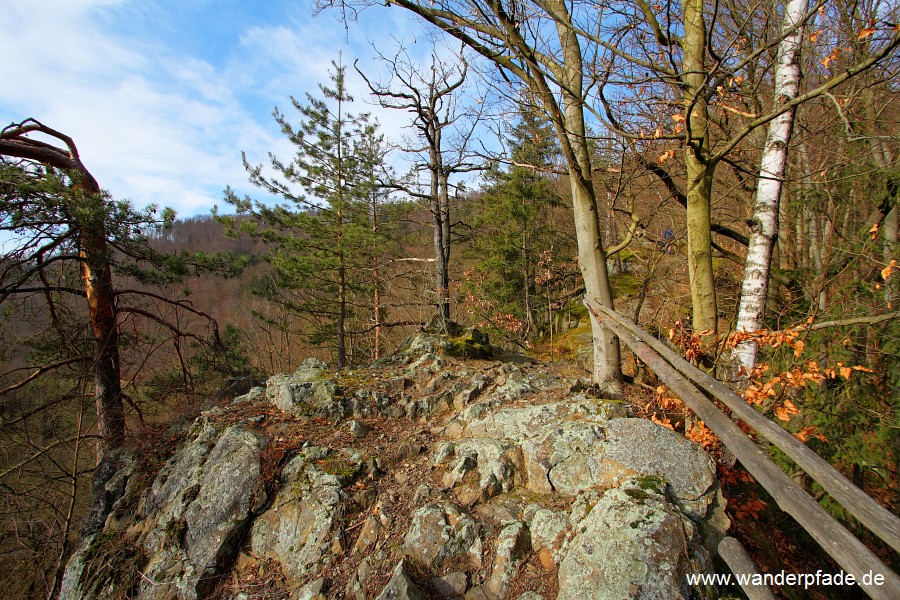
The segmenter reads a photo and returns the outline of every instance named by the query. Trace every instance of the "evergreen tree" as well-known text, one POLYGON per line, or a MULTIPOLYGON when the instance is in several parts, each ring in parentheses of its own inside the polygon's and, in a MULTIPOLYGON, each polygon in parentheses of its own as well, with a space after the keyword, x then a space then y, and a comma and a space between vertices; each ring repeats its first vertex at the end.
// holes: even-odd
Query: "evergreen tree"
POLYGON ((551 170, 558 153, 551 127, 533 106, 522 104, 519 111, 519 121, 510 131, 508 141, 511 147, 510 167, 505 169, 495 166, 486 174, 490 185, 483 193, 480 210, 472 225, 483 232, 473 239, 473 250, 483 258, 477 263, 476 270, 481 287, 480 292, 491 305, 495 316, 517 324, 521 339, 534 334, 539 329, 537 282, 538 264, 548 251, 552 254, 555 238, 549 208, 560 205, 562 200, 554 189, 551 170))
MULTIPOLYGON (((350 322, 361 303, 357 298, 369 298, 372 249, 377 247, 377 233, 372 226, 373 175, 378 169, 385 152, 379 149, 383 144, 368 114, 352 115, 347 109, 352 100, 345 86, 345 67, 333 62, 330 86, 320 85, 321 99, 307 93, 305 105, 291 97, 292 104, 301 117, 296 127, 276 108, 273 114, 284 134, 296 147, 296 153, 289 163, 269 154, 274 176, 264 175, 262 165, 252 166, 243 158, 252 183, 269 192, 280 196, 288 202, 271 207, 247 198, 237 198, 231 190, 226 190, 226 201, 234 205, 239 213, 254 217, 240 222, 242 231, 261 238, 272 247, 268 257, 273 270, 256 285, 255 293, 286 307, 301 320, 303 331, 313 344, 329 343, 333 348, 338 368, 343 368, 351 359, 350 322)), ((239 226, 236 220, 222 217, 232 230, 239 226)))

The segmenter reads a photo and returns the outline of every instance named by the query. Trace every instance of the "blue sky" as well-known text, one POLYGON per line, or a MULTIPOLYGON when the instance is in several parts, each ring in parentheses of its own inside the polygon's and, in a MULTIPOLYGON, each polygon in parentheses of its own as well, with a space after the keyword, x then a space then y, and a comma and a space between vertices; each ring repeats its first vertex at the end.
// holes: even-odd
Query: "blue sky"
MULTIPOLYGON (((222 205, 222 190, 227 186, 254 195, 240 161, 242 149, 253 162, 265 162, 268 150, 283 158, 290 155, 290 146, 281 136, 270 114, 276 105, 290 115, 289 95, 301 99, 327 79, 329 66, 342 50, 347 65, 358 57, 364 70, 378 72, 371 44, 375 41, 384 54, 393 54, 399 39, 414 53, 429 51, 419 24, 401 10, 378 8, 367 12, 346 31, 333 12, 312 17, 312 1, 181 0, 174 1, 88 0, 0 0, 5 26, 0 45, 0 118, 4 125, 31 116, 74 138, 86 166, 115 197, 131 199, 138 207, 151 203, 175 208, 181 217, 208 213, 214 204, 222 205)), ((400 139, 405 116, 360 103, 355 112, 375 112, 388 137, 400 139)), ((358 101, 369 99, 362 81, 350 70, 349 86, 358 101)))

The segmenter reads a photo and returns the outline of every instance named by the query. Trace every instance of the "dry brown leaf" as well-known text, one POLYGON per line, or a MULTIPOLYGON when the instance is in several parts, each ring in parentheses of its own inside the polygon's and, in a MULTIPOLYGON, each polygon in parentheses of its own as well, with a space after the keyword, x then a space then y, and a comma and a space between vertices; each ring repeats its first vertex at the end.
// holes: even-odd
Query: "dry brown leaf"
POLYGON ((864 39, 874 34, 877 30, 874 28, 864 28, 859 32, 857 39, 860 40, 864 39))

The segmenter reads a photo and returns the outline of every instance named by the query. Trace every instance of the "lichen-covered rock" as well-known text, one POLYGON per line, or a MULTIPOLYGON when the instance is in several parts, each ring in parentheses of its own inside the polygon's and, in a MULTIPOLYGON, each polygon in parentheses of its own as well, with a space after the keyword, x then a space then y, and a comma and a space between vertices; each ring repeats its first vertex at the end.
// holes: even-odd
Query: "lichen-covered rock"
POLYGON ((501 600, 506 597, 511 582, 521 564, 531 549, 530 536, 527 528, 521 522, 513 522, 504 527, 498 535, 497 548, 490 577, 485 583, 483 587, 488 596, 497 600, 501 600))
POLYGON ((236 426, 227 429, 213 449, 204 465, 195 499, 190 503, 184 513, 186 531, 184 536, 189 560, 205 571, 226 562, 234 549, 248 519, 266 499, 261 482, 260 454, 266 442, 259 435, 236 426))
POLYGON ((450 560, 467 557, 472 564, 480 565, 482 544, 480 536, 481 528, 478 523, 453 503, 423 505, 413 513, 411 526, 400 549, 402 554, 430 571, 435 571, 444 563, 450 560))
POLYGON ((559 563, 564 555, 567 539, 566 535, 572 527, 567 514, 560 511, 555 511, 545 508, 540 508, 534 512, 529 523, 532 549, 536 552, 546 549, 556 565, 559 563))
POLYGON ((703 547, 695 523, 685 516, 661 494, 643 489, 634 481, 629 481, 624 487, 605 491, 597 498, 592 494, 587 495, 579 506, 573 507, 574 520, 584 514, 577 526, 577 533, 559 567, 559 600, 675 600, 686 598, 704 597, 703 591, 687 587, 685 573, 706 572, 711 566, 709 555, 703 547))
POLYGON ((605 458, 612 463, 616 463, 641 474, 660 477, 668 483, 667 488, 678 507, 696 519, 705 518, 716 489, 716 470, 714 461, 699 445, 691 442, 675 432, 644 419, 612 419, 606 427, 607 437, 602 450, 605 458))
MULTIPOLYGON (((484 502, 499 494, 511 491, 517 484, 517 473, 521 472, 521 455, 515 447, 490 439, 464 439, 440 446, 432 460, 432 464, 446 464, 448 469, 443 478, 444 487, 453 489, 462 504, 469 505, 479 502, 484 502)), ((523 482, 519 476, 518 483, 523 482)))
POLYGON ((314 359, 307 359, 295 373, 290 375, 274 375, 267 380, 266 395, 270 402, 283 411, 302 416, 324 412, 328 412, 337 392, 337 387, 335 383, 328 379, 324 364, 314 359))
MULTIPOLYGON (((207 593, 215 575, 230 561, 249 521, 265 499, 261 478, 260 457, 266 442, 264 438, 239 426, 230 427, 223 432, 202 415, 192 425, 186 442, 165 465, 135 508, 126 502, 136 491, 130 488, 122 489, 101 532, 84 539, 67 567, 61 598, 84 600, 122 595, 144 599, 194 599, 207 593), (130 518, 139 522, 123 530, 130 518), (98 559, 107 571, 97 570, 98 559)), ((109 481, 119 481, 129 473, 123 470, 109 481)))
POLYGON ((281 487, 270 508, 255 520, 250 535, 252 551, 257 555, 278 561, 289 583, 294 584, 301 582, 308 575, 324 568, 329 551, 339 533, 338 529, 342 515, 342 488, 361 466, 352 457, 330 453, 325 449, 313 447, 291 460, 285 467, 281 477, 281 487))
POLYGON ((156 525, 148 531, 143 544, 149 558, 138 597, 144 599, 180 598, 189 599, 200 597, 207 593, 215 575, 231 558, 253 514, 265 500, 261 477, 260 455, 266 443, 263 438, 238 426, 228 428, 204 457, 204 450, 211 435, 210 425, 198 420, 199 429, 193 441, 169 461, 165 470, 157 479, 142 509, 151 519, 156 515, 156 525))
POLYGON ((409 574, 409 568, 405 560, 401 560, 393 572, 391 579, 376 600, 426 600, 426 596, 415 584, 412 580, 409 574))
POLYGON ((464 336, 446 338, 442 349, 447 355, 460 358, 475 359, 487 359, 493 357, 493 351, 488 338, 487 334, 474 327, 464 336))
MULTIPOLYGON (((536 579, 558 576, 560 599, 701 597, 705 591, 686 589, 684 573, 707 570, 710 559, 699 538, 716 541, 727 526, 711 460, 699 447, 648 421, 629 419, 626 405, 575 393, 585 386, 534 367, 501 362, 464 364, 448 356, 446 335, 425 332, 411 339, 404 351, 371 372, 346 372, 330 379, 323 363, 308 360, 293 375, 277 375, 242 399, 205 411, 156 478, 120 465, 104 470, 102 502, 90 530, 67 566, 62 598, 84 600, 121 595, 147 600, 193 600, 208 595, 214 582, 233 581, 235 599, 253 596, 244 583, 269 581, 274 596, 313 600, 342 596, 354 600, 440 596, 481 600, 514 598, 518 589, 553 589, 536 579), (118 576, 101 575, 107 554, 119 556, 118 576), (256 405, 263 395, 295 418, 256 405)), ((538 600, 539 595, 525 593, 522 600, 538 600)))
POLYGON ((266 395, 266 388, 257 386, 250 389, 247 393, 236 397, 232 401, 231 405, 239 405, 254 402, 262 398, 266 395))

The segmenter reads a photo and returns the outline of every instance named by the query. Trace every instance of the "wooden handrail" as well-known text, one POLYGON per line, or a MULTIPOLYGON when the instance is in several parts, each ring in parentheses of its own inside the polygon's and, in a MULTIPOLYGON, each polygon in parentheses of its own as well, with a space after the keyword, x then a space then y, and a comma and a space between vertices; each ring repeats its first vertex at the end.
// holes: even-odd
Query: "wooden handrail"
POLYGON ((788 432, 752 407, 742 398, 722 383, 685 360, 665 344, 620 315, 592 301, 589 307, 632 333, 646 343, 685 376, 727 406, 733 413, 788 456, 794 463, 816 481, 857 519, 896 551, 900 553, 900 519, 879 504, 829 463, 788 432))
MULTIPOLYGON (((900 578, 799 486, 723 412, 708 399, 679 371, 639 337, 610 316, 597 310, 596 303, 585 300, 585 304, 593 316, 629 346, 638 358, 648 365, 657 375, 719 438, 772 497, 782 509, 793 517, 846 572, 853 574, 859 584, 869 596, 877 600, 893 600, 900 597, 900 578), (880 574, 884 579, 883 584, 865 583, 862 576, 870 572, 880 574)), ((679 358, 678 364, 682 369, 687 362, 679 358)))

